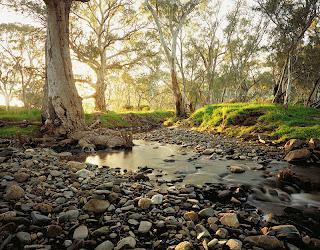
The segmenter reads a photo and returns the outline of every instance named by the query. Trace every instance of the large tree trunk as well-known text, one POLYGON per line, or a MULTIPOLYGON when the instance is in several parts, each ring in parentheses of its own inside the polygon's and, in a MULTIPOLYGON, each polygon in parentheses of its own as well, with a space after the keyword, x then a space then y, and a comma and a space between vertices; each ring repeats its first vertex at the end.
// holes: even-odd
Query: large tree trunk
POLYGON ((95 110, 104 112, 107 109, 105 95, 106 89, 106 85, 104 80, 104 76, 100 73, 97 74, 97 79, 95 87, 95 110))
POLYGON ((172 88, 175 100, 176 111, 176 115, 179 117, 186 117, 186 112, 185 107, 182 96, 180 88, 178 82, 177 78, 177 74, 175 70, 173 69, 172 68, 171 72, 172 88))
POLYGON ((47 94, 48 102, 46 106, 46 122, 52 124, 57 128, 56 131, 60 134, 66 134, 74 131, 86 129, 85 128, 84 114, 82 106, 82 101, 76 90, 75 83, 73 77, 72 68, 69 45, 69 16, 72 0, 52 0, 46 1, 47 9, 47 33, 46 52, 47 94))

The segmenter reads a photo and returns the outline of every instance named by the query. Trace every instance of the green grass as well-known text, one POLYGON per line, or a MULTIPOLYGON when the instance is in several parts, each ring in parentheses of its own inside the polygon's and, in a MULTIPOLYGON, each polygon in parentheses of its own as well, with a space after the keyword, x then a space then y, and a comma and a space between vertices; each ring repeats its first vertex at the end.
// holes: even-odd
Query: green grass
MULTIPOLYGON (((122 128, 138 126, 142 126, 148 124, 158 124, 163 122, 167 119, 174 116, 174 113, 171 111, 134 111, 118 112, 108 111, 108 112, 99 114, 101 122, 101 127, 112 128, 122 128)), ((5 121, 21 121, 25 120, 34 122, 39 121, 40 123, 41 115, 41 111, 32 109, 33 110, 26 110, 22 108, 13 108, 8 111, 1 107, 0 108, 0 120, 5 121)), ((23 128, 16 126, 6 126, 4 127, 0 127, 0 137, 8 137, 19 134, 30 134, 39 131, 39 128, 36 126, 28 126, 27 128, 23 128)), ((85 114, 85 120, 88 125, 92 124, 96 119, 97 114, 85 114)))
POLYGON ((21 121, 25 120, 32 121, 40 121, 41 117, 41 111, 34 109, 27 110, 22 108, 12 108, 8 111, 7 111, 2 107, 0 107, 0 120, 11 121, 21 121))
POLYGON ((187 121, 188 124, 199 130, 206 131, 211 130, 219 132, 223 132, 229 135, 234 136, 252 133, 264 133, 280 141, 283 141, 292 138, 308 139, 311 138, 320 138, 320 111, 316 109, 299 106, 291 106, 287 109, 281 106, 265 103, 236 103, 232 104, 220 104, 208 105, 196 111, 187 121))
POLYGON ((26 135, 35 133, 39 131, 39 129, 37 126, 31 125, 32 126, 24 127, 25 128, 14 126, 9 126, 1 127, 0 130, 0 137, 6 137, 15 136, 21 134, 19 135, 23 134, 26 135))

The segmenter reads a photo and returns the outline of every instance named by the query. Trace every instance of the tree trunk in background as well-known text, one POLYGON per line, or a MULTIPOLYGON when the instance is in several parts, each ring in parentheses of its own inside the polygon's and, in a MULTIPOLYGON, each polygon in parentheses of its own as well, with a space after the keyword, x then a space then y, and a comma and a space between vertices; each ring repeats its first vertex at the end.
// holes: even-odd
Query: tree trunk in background
POLYGON ((103 112, 107 110, 105 95, 106 90, 106 86, 104 76, 105 75, 101 72, 97 72, 97 81, 95 85, 95 96, 94 94, 95 100, 95 110, 103 112))
POLYGON ((73 77, 72 68, 69 45, 69 16, 72 0, 52 0, 46 1, 47 9, 47 29, 46 56, 47 98, 48 98, 46 106, 46 123, 52 124, 57 128, 56 132, 63 134, 70 133, 77 130, 82 130, 85 128, 84 113, 82 106, 82 101, 76 90, 75 83, 73 77))
POLYGON ((177 78, 177 74, 175 70, 173 69, 172 68, 171 72, 172 88, 175 100, 176 111, 176 115, 179 117, 186 117, 186 113, 185 106, 183 102, 183 100, 181 92, 177 78))
POLYGON ((8 95, 4 95, 5 103, 6 111, 9 111, 10 105, 10 97, 8 95))

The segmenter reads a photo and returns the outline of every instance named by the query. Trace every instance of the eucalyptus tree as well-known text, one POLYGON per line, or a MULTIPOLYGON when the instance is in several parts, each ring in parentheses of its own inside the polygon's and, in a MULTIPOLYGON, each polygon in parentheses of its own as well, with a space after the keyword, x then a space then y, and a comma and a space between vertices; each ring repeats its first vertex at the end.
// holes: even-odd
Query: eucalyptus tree
POLYGON ((221 28, 222 24, 220 19, 220 15, 221 1, 216 1, 218 2, 208 4, 205 9, 197 13, 199 17, 196 24, 200 27, 199 31, 194 33, 191 39, 191 43, 195 49, 194 53, 198 54, 199 58, 201 62, 206 83, 204 96, 205 96, 203 101, 208 104, 216 101, 215 95, 219 92, 218 86, 216 86, 215 81, 218 74, 218 67, 221 61, 221 56, 225 55, 225 50, 224 45, 222 40, 218 34, 221 28))
POLYGON ((261 55, 262 43, 264 36, 266 32, 267 22, 264 22, 263 18, 256 20, 252 19, 247 10, 246 1, 242 0, 237 0, 232 10, 227 15, 228 24, 224 31, 226 42, 225 46, 226 52, 224 56, 224 64, 228 64, 228 73, 232 80, 232 83, 234 87, 234 94, 236 99, 242 101, 247 101, 247 96, 251 88, 259 82, 255 81, 254 69, 260 67, 259 62, 259 55, 261 55))
POLYGON ((14 68, 17 79, 16 85, 20 84, 19 88, 19 92, 21 92, 21 99, 25 107, 28 108, 33 101, 28 98, 31 92, 40 94, 37 98, 41 98, 41 87, 37 84, 39 81, 43 81, 44 61, 44 46, 42 46, 44 39, 44 34, 41 28, 37 28, 29 25, 17 24, 8 23, 10 24, 0 24, 0 50, 3 50, 3 55, 10 59, 15 66, 14 68), (38 46, 34 46, 35 44, 39 44, 38 46))
POLYGON ((78 60, 88 65, 96 73, 96 81, 92 86, 95 90, 93 96, 95 100, 95 109, 99 111, 106 111, 106 103, 105 94, 107 87, 107 82, 106 78, 108 73, 113 70, 118 70, 131 65, 135 63, 139 57, 136 52, 144 48, 139 41, 139 37, 140 31, 143 26, 143 21, 138 19, 140 14, 138 6, 131 0, 92 0, 86 5, 80 5, 75 8, 73 12, 75 18, 72 23, 71 48, 75 53, 78 60))
POLYGON ((10 59, 12 58, 8 58, 0 49, 0 93, 3 95, 5 103, 6 110, 9 110, 10 105, 10 101, 11 101, 15 92, 16 82, 16 75, 17 71, 15 69, 15 65, 10 59))
POLYGON ((157 30, 159 35, 159 39, 163 49, 171 75, 171 86, 175 101, 176 114, 178 117, 182 117, 186 116, 186 109, 181 90, 178 80, 177 71, 177 53, 178 37, 183 27, 186 23, 188 17, 195 9, 199 3, 199 0, 178 1, 166 0, 155 0, 153 1, 149 0, 145 0, 145 3, 152 16, 157 30))
POLYGON ((27 9, 34 13, 46 13, 46 26, 47 30, 46 49, 46 95, 45 124, 47 129, 56 134, 62 134, 78 141, 79 145, 88 150, 93 150, 95 145, 116 146, 131 145, 131 138, 127 136, 122 136, 118 133, 107 130, 94 132, 88 131, 84 117, 84 111, 82 105, 82 100, 79 95, 76 88, 72 70, 69 39, 69 24, 71 8, 74 2, 87 2, 90 0, 27 0, 1 0, 0 3, 12 6, 19 10, 27 9))
POLYGON ((278 77, 275 94, 274 102, 278 103, 289 104, 292 86, 292 75, 293 67, 292 63, 297 55, 297 51, 303 40, 306 33, 319 14, 319 8, 320 4, 318 0, 296 0, 292 1, 280 0, 256 0, 259 5, 258 9, 270 19, 274 26, 272 30, 271 36, 273 39, 271 48, 272 47, 277 54, 283 58, 280 62, 278 77))

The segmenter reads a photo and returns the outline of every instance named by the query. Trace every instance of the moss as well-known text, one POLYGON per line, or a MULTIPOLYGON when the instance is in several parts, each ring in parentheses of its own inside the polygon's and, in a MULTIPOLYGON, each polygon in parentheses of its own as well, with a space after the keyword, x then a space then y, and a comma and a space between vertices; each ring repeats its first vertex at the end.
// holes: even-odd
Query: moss
POLYGON ((229 135, 236 136, 245 134, 260 133, 264 133, 276 138, 280 141, 292 138, 308 139, 312 137, 316 138, 320 138, 320 111, 316 109, 299 106, 291 106, 287 109, 282 106, 266 103, 234 103, 232 104, 216 104, 206 106, 196 111, 188 120, 189 125, 190 125, 201 131, 206 130, 213 130, 219 132, 224 132, 229 135))

